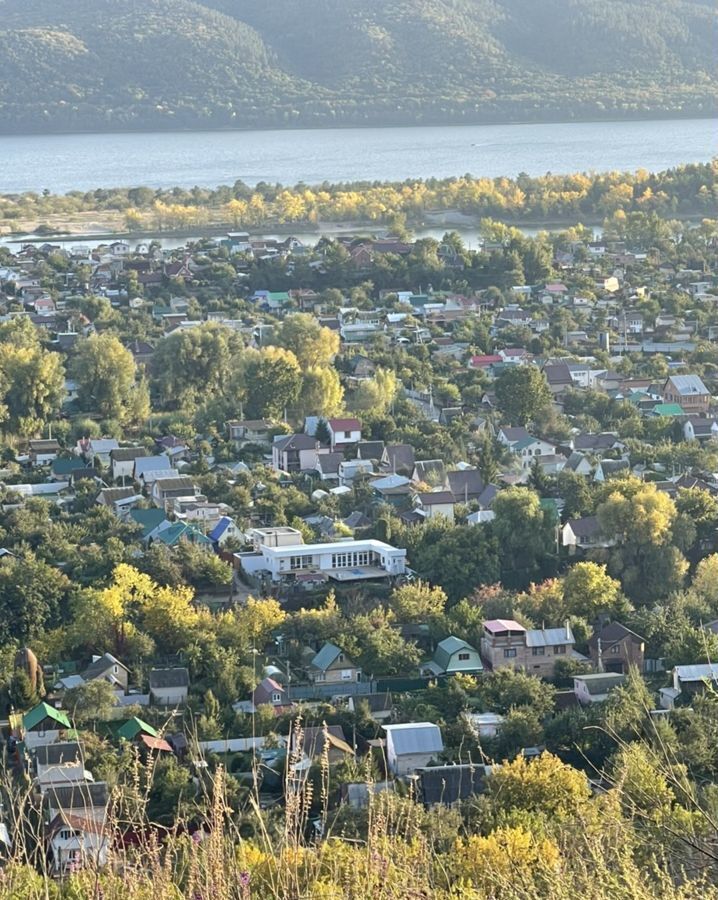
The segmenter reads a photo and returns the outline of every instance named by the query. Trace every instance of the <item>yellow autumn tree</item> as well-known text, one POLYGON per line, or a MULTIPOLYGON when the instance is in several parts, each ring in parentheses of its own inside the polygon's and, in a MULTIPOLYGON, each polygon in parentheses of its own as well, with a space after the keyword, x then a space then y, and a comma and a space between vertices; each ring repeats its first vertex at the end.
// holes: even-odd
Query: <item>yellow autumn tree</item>
POLYGON ((560 852, 555 843, 547 838, 537 837, 520 827, 502 827, 485 837, 473 835, 464 840, 458 840, 452 858, 454 873, 462 885, 478 889, 480 896, 496 898, 517 897, 516 889, 519 884, 526 897, 549 896, 546 892, 552 876, 558 871, 560 864, 560 852))

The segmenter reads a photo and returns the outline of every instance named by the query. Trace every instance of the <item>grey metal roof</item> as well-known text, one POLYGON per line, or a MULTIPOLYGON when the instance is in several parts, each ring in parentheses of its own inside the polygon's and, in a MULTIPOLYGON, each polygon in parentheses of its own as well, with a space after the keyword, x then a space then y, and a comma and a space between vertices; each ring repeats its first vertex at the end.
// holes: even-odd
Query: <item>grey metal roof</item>
POLYGON ((437 725, 430 723, 410 723, 404 724, 382 726, 387 733, 387 738, 390 739, 397 755, 424 754, 431 754, 443 752, 444 747, 440 729, 437 725))
POLYGON ((678 677, 682 681, 701 681, 706 679, 714 681, 718 681, 718 664, 694 664, 692 665, 682 665, 676 666, 674 670, 678 677))
POLYGON ((82 674, 85 680, 91 680, 100 676, 110 668, 115 665, 119 666, 126 671, 129 671, 126 666, 109 653, 105 653, 98 659, 89 665, 82 674))
POLYGON ((80 783, 67 786, 56 786, 49 788, 46 794, 48 805, 54 809, 81 810, 106 806, 109 798, 108 786, 106 782, 96 782, 94 783, 80 783))
POLYGON ((174 668, 152 669, 149 674, 149 684, 151 689, 157 688, 180 687, 187 687, 189 684, 189 676, 188 669, 183 667, 172 667, 174 668))
POLYGON ((36 763, 40 765, 58 765, 62 763, 71 763, 81 758, 81 749, 79 743, 75 742, 61 742, 51 744, 38 746, 34 752, 36 763))
POLYGON ((327 642, 315 656, 311 663, 312 667, 325 672, 335 661, 341 655, 342 650, 334 644, 327 642))
POLYGON ((593 696, 605 694, 611 689, 623 684, 626 680, 626 676, 620 673, 596 673, 586 675, 574 676, 575 681, 579 681, 585 684, 589 694, 593 696))
POLYGON ((673 385, 681 396, 698 395, 706 395, 710 393, 702 380, 698 375, 692 374, 688 375, 673 375, 668 379, 673 385))
POLYGON ((531 648, 536 647, 543 647, 574 643, 574 637, 570 627, 566 627, 545 629, 532 629, 526 631, 526 646, 531 648))

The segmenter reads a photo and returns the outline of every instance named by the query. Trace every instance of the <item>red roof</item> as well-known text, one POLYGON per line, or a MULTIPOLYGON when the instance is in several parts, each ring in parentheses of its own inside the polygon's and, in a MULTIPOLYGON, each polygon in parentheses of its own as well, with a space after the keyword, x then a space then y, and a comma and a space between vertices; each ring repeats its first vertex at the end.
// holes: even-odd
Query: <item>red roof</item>
POLYGON ((349 431, 360 430, 361 426, 359 420, 355 418, 333 418, 328 420, 329 425, 333 431, 349 431))
POLYGON ((471 357, 470 365, 475 368, 480 368, 487 367, 496 363, 500 363, 503 361, 501 356, 497 355, 477 355, 471 357))
POLYGON ((163 739, 154 737, 146 734, 140 734, 140 739, 149 749, 168 752, 172 753, 173 751, 168 742, 163 739))

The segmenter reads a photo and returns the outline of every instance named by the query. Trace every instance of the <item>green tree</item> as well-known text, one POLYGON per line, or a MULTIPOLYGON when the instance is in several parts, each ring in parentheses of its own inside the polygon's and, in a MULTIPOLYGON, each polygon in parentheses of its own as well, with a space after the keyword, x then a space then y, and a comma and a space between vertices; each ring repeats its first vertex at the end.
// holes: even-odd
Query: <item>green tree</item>
POLYGON ((72 586, 67 576, 56 568, 37 558, 30 552, 5 561, 0 566, 0 640, 3 644, 14 638, 23 644, 30 643, 50 625, 56 626, 67 614, 67 603, 72 586))
POLYGON ((551 401, 551 394, 544 373, 534 366, 516 366, 508 369, 499 376, 495 383, 495 392, 499 408, 508 421, 514 425, 525 425, 535 416, 548 407, 551 401))
POLYGON ((59 354, 45 350, 38 344, 34 346, 15 346, 3 344, 0 355, 0 400, 7 411, 7 424, 12 431, 21 436, 31 436, 43 428, 47 420, 59 412, 65 392, 64 384, 65 372, 59 354))
POLYGON ((548 515, 541 507, 538 496, 534 492, 522 487, 513 487, 498 493, 492 505, 495 516, 489 527, 496 538, 501 564, 502 580, 507 586, 523 588, 533 581, 538 581, 548 573, 555 544, 554 529, 548 515))
POLYGON ((549 753, 543 753, 538 759, 529 762, 521 756, 509 763, 494 769, 487 780, 488 793, 491 804, 494 808, 508 812, 515 810, 537 813, 552 819, 560 819, 574 816, 588 803, 591 793, 588 780, 585 774, 564 763, 557 757, 549 753))
POLYGON ((602 532, 616 540, 609 554, 609 572, 619 577, 628 596, 640 602, 654 601, 681 587, 687 570, 687 562, 679 550, 673 543, 675 527, 678 515, 675 503, 665 492, 658 491, 654 484, 644 484, 633 478, 611 483, 607 489, 611 491, 605 501, 598 506, 597 515, 602 532))
POLYGON ((480 679, 477 692, 480 703, 485 710, 505 714, 512 708, 530 708, 542 719, 553 711, 555 690, 553 686, 529 674, 503 666, 480 679))
POLYGON ((418 581, 396 588, 392 593, 389 600, 389 606, 399 622, 406 623, 423 623, 438 619, 443 615, 447 601, 447 595, 441 587, 433 587, 426 582, 418 581))
POLYGON ((80 342, 71 366, 71 372, 78 385, 78 401, 84 410, 94 412, 103 417, 123 422, 128 420, 137 389, 136 380, 136 368, 133 356, 113 334, 96 334, 80 342))
POLYGON ((312 368, 321 369, 330 366, 339 350, 339 333, 319 324, 314 316, 304 313, 292 313, 285 317, 276 332, 276 343, 294 354, 303 370, 312 368))
POLYGON ((299 396, 302 381, 301 370, 295 355, 290 351, 275 347, 268 347, 252 355, 247 362, 244 372, 244 382, 247 399, 247 415, 254 417, 268 416, 281 419, 289 407, 293 407, 299 396))
POLYGON ((327 417, 337 416, 343 409, 344 391, 337 371, 333 368, 310 367, 305 369, 302 382, 300 402, 304 415, 317 415, 327 417))
POLYGON ((225 396, 231 384, 231 374, 241 360, 242 340, 236 332, 218 323, 208 322, 193 328, 174 332, 158 343, 153 360, 153 370, 158 391, 163 403, 173 408, 191 407, 207 399, 225 396))
POLYGON ((63 700, 64 707, 68 710, 71 720, 80 725, 84 725, 93 721, 106 721, 110 717, 112 709, 119 703, 118 698, 111 684, 103 679, 95 679, 66 691, 63 700))
POLYGON ((607 613, 616 618, 622 618, 632 609, 622 592, 620 582, 607 574, 605 565, 599 565, 593 562, 578 562, 570 568, 563 581, 563 592, 566 614, 581 617, 592 623, 602 613, 607 613))
POLYGON ((393 371, 382 368, 377 368, 373 376, 361 382, 355 393, 353 405, 359 411, 370 411, 377 416, 382 416, 389 410, 398 392, 399 382, 396 375, 393 371))

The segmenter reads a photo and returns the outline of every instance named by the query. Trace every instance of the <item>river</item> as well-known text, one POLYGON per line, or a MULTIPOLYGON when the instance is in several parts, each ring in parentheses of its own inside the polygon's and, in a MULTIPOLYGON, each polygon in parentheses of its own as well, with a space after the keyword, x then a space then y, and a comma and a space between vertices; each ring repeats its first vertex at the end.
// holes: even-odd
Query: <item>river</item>
POLYGON ((591 171, 648 169, 656 172, 685 163, 707 161, 718 153, 718 121, 709 119, 364 129, 48 135, 0 136, 0 194, 48 190, 55 193, 115 186, 184 187, 214 187, 240 179, 253 186, 261 181, 286 184, 378 180, 458 176, 466 173, 491 177, 591 171))

